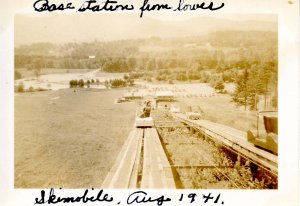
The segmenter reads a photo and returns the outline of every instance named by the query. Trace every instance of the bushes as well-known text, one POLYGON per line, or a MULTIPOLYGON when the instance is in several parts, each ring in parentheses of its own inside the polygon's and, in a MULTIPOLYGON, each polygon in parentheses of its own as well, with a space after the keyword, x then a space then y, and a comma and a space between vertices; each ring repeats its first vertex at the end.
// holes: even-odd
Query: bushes
POLYGON ((156 77, 156 80, 159 81, 166 81, 166 79, 167 79, 165 75, 160 75, 156 77))
POLYGON ((78 86, 82 88, 83 86, 84 88, 84 83, 83 79, 80 79, 78 82, 78 86))
POLYGON ((24 87, 23 83, 20 83, 15 90, 17 91, 15 92, 21 92, 21 93, 25 91, 24 88, 24 87))
POLYGON ((32 86, 25 90, 24 85, 22 82, 17 86, 15 88, 15 92, 21 93, 26 92, 36 92, 43 91, 47 91, 50 89, 37 88, 33 88, 32 86))
MULTIPOLYGON (((129 73, 129 78, 132 79, 138 79, 143 77, 146 75, 142 72, 139 73, 135 72, 131 72, 133 73, 129 73)), ((125 75, 124 78, 125 80, 125 75)))
POLYGON ((221 93, 222 93, 225 87, 223 82, 219 81, 221 82, 218 82, 214 88, 216 89, 214 90, 216 90, 221 93))
POLYGON ((69 84, 70 88, 77 87, 78 85, 78 81, 76 80, 70 80, 69 84))
POLYGON ((176 80, 180 81, 184 81, 188 80, 187 76, 185 75, 187 74, 181 73, 180 73, 176 75, 176 80))
POLYGON ((192 81, 199 80, 206 83, 209 82, 210 78, 210 74, 207 74, 201 71, 185 69, 181 68, 176 68, 178 69, 168 70, 161 70, 155 73, 155 80, 160 81, 166 82, 173 81, 179 81, 183 82, 187 81, 191 82, 192 81))
POLYGON ((21 73, 18 71, 14 71, 14 80, 21 79, 22 77, 21 73))
POLYGON ((38 88, 37 88, 33 91, 48 91, 48 89, 38 88))
MULTIPOLYGON (((130 78, 130 76, 126 76, 126 78, 124 79, 114 79, 107 81, 107 79, 104 83, 104 84, 107 88, 112 87, 120 87, 133 86, 134 84, 134 79, 130 78)), ((72 88, 80 87, 82 88, 85 86, 89 88, 91 84, 92 85, 99 85, 100 83, 99 79, 94 80, 94 79, 89 80, 89 79, 85 81, 82 79, 78 80, 70 80, 69 83, 69 87, 72 88)))
POLYGON ((129 86, 133 86, 134 84, 134 79, 128 79, 127 84, 128 82, 129 86))
POLYGON ((32 87, 31 87, 26 91, 29 92, 34 92, 34 88, 32 87))
POLYGON ((110 83, 111 87, 124 87, 128 84, 127 83, 125 80, 119 79, 113 79, 115 80, 110 80, 110 83))
POLYGON ((91 82, 90 80, 89 80, 86 81, 86 85, 89 89, 91 82))
POLYGON ((80 87, 83 88, 85 86, 89 87, 91 85, 95 84, 99 85, 100 83, 99 79, 96 79, 96 81, 93 79, 89 80, 88 79, 85 83, 83 79, 78 80, 74 79, 76 80, 70 80, 69 83, 69 87, 72 88, 80 87))

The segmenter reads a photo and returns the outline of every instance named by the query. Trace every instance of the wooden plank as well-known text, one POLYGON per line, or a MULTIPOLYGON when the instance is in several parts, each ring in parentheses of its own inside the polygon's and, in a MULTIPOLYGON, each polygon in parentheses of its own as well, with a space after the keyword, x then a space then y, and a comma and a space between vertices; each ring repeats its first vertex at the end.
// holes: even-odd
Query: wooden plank
POLYGON ((150 161, 149 152, 150 154, 149 147, 149 131, 150 130, 146 129, 144 131, 144 153, 143 157, 144 157, 143 163, 142 178, 141 187, 144 188, 149 188, 150 172, 150 161))
MULTIPOLYGON (((170 187, 167 182, 166 171, 168 170, 168 166, 170 169, 170 165, 168 161, 165 153, 162 146, 157 132, 155 128, 152 128, 151 131, 151 135, 153 138, 155 145, 155 149, 157 154, 156 158, 158 171, 157 172, 158 175, 164 178, 161 178, 161 187, 158 188, 170 188, 170 187)), ((171 187, 172 189, 172 186, 171 187)))
POLYGON ((119 166, 119 164, 124 156, 124 155, 129 144, 132 140, 133 136, 133 131, 131 131, 128 137, 124 143, 116 159, 114 164, 106 176, 106 177, 103 183, 102 184, 102 188, 109 188, 110 186, 111 180, 114 176, 119 166))
POLYGON ((171 166, 166 155, 164 150, 162 146, 156 129, 152 128, 152 133, 155 138, 156 147, 159 154, 158 156, 159 158, 159 163, 160 171, 162 172, 163 188, 176 188, 172 171, 171 166))
POLYGON ((120 152, 116 160, 114 165, 106 177, 102 185, 102 188, 128 188, 130 184, 130 181, 134 166, 139 147, 138 148, 139 139, 142 138, 142 129, 140 129, 134 128, 129 135, 120 152))
POLYGON ((163 167, 170 167, 170 165, 165 153, 160 141, 158 134, 156 130, 156 129, 153 128, 151 131, 152 131, 152 134, 155 140, 156 145, 157 143, 156 147, 159 154, 160 159, 163 165, 163 167))
POLYGON ((223 125, 216 123, 205 120, 198 120, 196 124, 202 125, 203 126, 212 127, 222 131, 223 132, 231 135, 238 139, 240 139, 246 141, 247 141, 247 133, 243 131, 238 130, 234 128, 229 127, 225 125, 223 125))
POLYGON ((156 143, 151 129, 149 129, 149 137, 150 155, 149 153, 150 159, 150 174, 151 180, 149 186, 152 188, 163 188, 163 182, 161 174, 162 169, 160 161, 160 157, 158 152, 157 149, 158 149, 156 143))
POLYGON ((139 138, 137 139, 138 143, 137 145, 136 156, 132 172, 128 188, 137 188, 138 175, 139 169, 141 158, 141 152, 143 136, 143 130, 139 130, 139 138))
POLYGON ((145 129, 144 142, 144 157, 143 172, 141 188, 176 188, 171 168, 163 149, 156 130, 155 128, 145 129))

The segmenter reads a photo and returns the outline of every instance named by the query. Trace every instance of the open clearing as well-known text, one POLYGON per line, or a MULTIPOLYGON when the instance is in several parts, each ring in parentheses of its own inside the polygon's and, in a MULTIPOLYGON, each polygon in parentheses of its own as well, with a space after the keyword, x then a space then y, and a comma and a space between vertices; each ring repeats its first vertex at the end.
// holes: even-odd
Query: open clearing
POLYGON ((31 86, 33 89, 56 90, 65 89, 69 88, 69 82, 72 80, 79 80, 81 79, 85 81, 94 79, 92 80, 96 81, 97 80, 102 83, 102 84, 98 85, 90 85, 90 88, 103 89, 107 88, 103 84, 106 81, 114 79, 122 79, 125 73, 109 73, 103 72, 99 69, 90 70, 84 69, 72 69, 68 70, 64 69, 41 69, 41 74, 38 78, 34 75, 34 71, 31 70, 29 71, 25 69, 16 69, 16 71, 20 72, 22 76, 22 79, 15 80, 15 86, 22 84, 27 91, 31 86))
POLYGON ((136 107, 135 103, 114 104, 115 99, 124 93, 123 89, 108 90, 76 89, 75 93, 72 88, 64 90, 29 93, 21 93, 15 96, 15 188, 40 188, 51 187, 74 188, 83 188, 100 187, 102 182, 117 156, 133 125, 136 107))
MULTIPOLYGON (((200 106, 204 113, 203 115, 203 119, 222 124, 244 131, 252 130, 256 130, 257 126, 256 124, 257 120, 256 111, 245 111, 243 107, 236 107, 234 103, 230 101, 231 99, 230 95, 222 94, 223 95, 218 95, 210 97, 194 98, 195 97, 187 98, 178 98, 175 104, 179 105, 182 111, 186 110, 188 106, 200 106)), ((261 119, 259 122, 261 128, 263 128, 263 122, 261 119)))

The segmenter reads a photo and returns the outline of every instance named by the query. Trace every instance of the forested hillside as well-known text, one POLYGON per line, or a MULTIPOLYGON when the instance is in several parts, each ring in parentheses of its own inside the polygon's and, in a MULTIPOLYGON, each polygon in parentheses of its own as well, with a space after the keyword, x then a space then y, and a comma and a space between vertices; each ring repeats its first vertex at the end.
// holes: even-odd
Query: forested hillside
POLYGON ((70 69, 81 68, 103 68, 104 71, 112 72, 145 70, 170 69, 180 68, 201 70, 204 69, 215 69, 218 71, 224 71, 236 68, 243 68, 255 64, 277 62, 277 33, 256 31, 251 32, 231 31, 226 32, 217 32, 207 35, 195 37, 175 38, 162 39, 158 37, 154 37, 146 39, 125 40, 106 42, 101 42, 97 41, 90 43, 71 43, 60 45, 49 43, 38 43, 15 48, 15 68, 25 67, 29 69, 46 68, 66 68, 70 69), (89 59, 89 56, 95 56, 95 59, 89 59))
POLYGON ((271 91, 277 93, 277 87, 278 59, 277 55, 278 49, 277 36, 277 32, 257 31, 219 31, 204 35, 197 36, 170 38, 161 38, 157 37, 112 41, 96 41, 89 43, 69 43, 65 44, 39 43, 29 45, 25 45, 15 48, 15 68, 26 68, 29 70, 37 70, 45 68, 78 69, 101 69, 107 72, 129 72, 131 78, 142 78, 149 81, 159 81, 171 83, 175 81, 192 81, 207 82, 217 89, 222 90, 222 84, 228 82, 232 82, 236 83, 238 91, 233 95, 233 100, 240 105, 250 105, 253 109, 255 102, 255 96, 258 94, 265 94, 271 91))

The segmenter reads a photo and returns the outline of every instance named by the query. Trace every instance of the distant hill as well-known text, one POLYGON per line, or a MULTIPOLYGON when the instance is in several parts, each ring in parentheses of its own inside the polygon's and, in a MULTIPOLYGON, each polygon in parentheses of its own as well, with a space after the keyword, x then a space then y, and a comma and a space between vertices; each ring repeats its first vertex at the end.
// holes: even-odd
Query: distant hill
POLYGON ((136 16, 131 14, 117 15, 99 14, 89 15, 85 14, 79 15, 66 15, 40 16, 39 17, 15 15, 15 46, 41 42, 61 43, 78 42, 90 42, 95 40, 104 41, 109 41, 125 39, 145 38, 155 36, 163 38, 170 37, 174 37, 195 36, 217 31, 235 30, 244 31, 252 30, 261 31, 277 31, 277 23, 275 18, 268 18, 264 21, 260 20, 249 20, 241 17, 242 20, 236 21, 231 19, 217 18, 202 16, 185 20, 169 21, 164 21, 152 18, 145 17, 141 19, 136 16))

